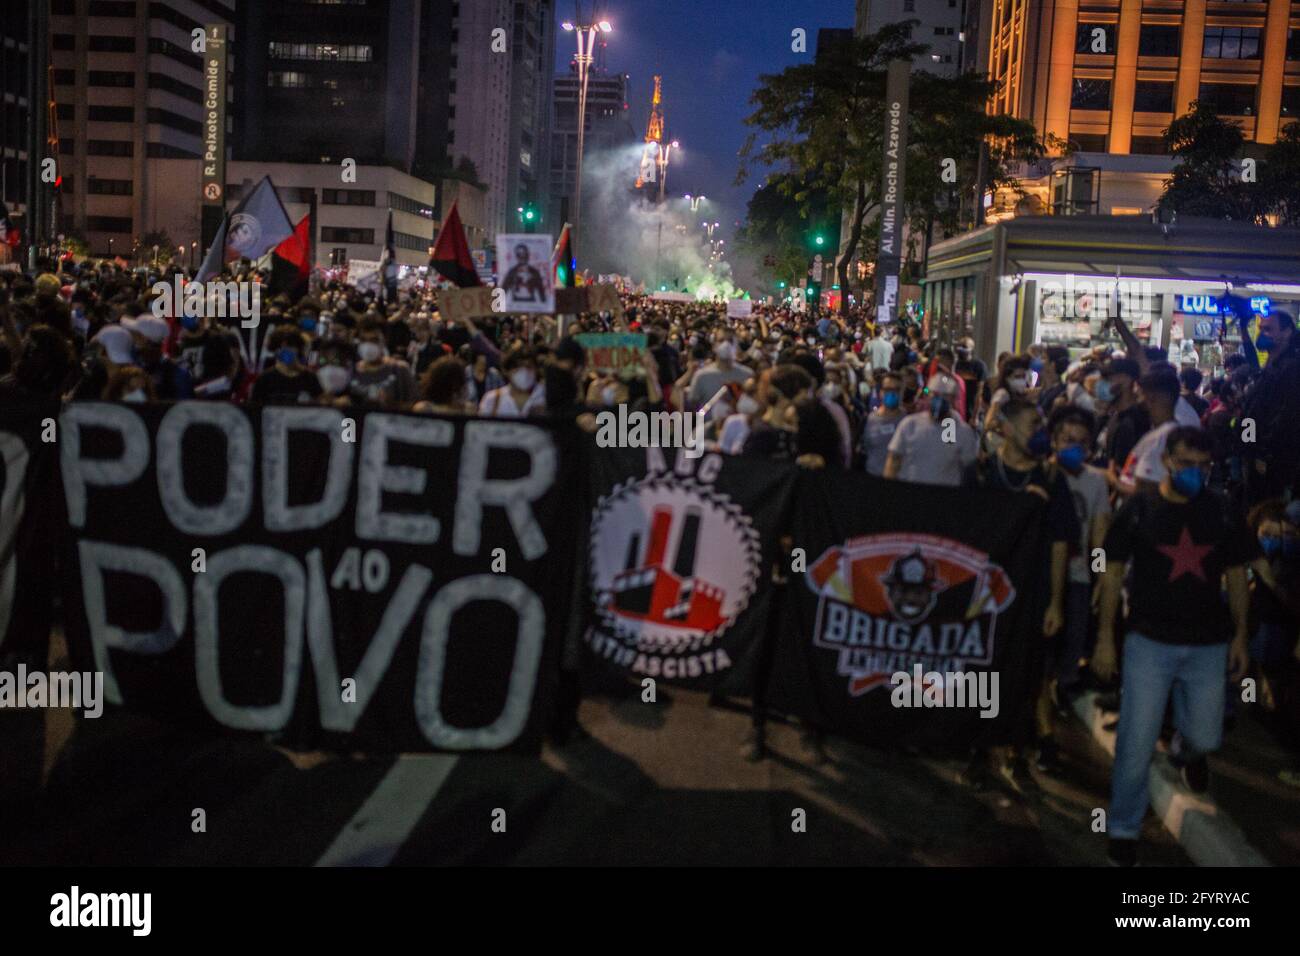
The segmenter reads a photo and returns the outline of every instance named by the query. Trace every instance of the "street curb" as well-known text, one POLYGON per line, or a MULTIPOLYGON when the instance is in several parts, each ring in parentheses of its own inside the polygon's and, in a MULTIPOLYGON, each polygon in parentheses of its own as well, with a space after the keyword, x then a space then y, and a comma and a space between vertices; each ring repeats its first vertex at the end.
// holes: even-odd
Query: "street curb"
MULTIPOLYGON (((1179 775, 1167 759, 1153 759, 1149 779, 1151 807, 1166 828, 1198 866, 1265 867, 1273 865, 1250 844, 1238 826, 1208 795, 1194 795, 1182 787, 1179 775)), ((1095 740, 1113 759, 1115 747, 1115 732, 1101 729, 1108 716, 1096 706, 1097 692, 1086 692, 1074 700, 1073 709, 1095 740)))

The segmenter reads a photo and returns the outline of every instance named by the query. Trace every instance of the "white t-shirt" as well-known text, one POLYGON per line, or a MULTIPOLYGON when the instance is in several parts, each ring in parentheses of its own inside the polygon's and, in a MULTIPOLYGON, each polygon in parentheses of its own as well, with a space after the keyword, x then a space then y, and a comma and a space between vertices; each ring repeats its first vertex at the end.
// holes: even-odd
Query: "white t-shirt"
POLYGON ((1081 535, 1078 554, 1071 556, 1069 562, 1069 580, 1074 583, 1090 583, 1091 526, 1093 521, 1098 515, 1110 514, 1111 509, 1109 499, 1108 484, 1104 475, 1099 469, 1085 465, 1078 475, 1074 475, 1062 468, 1081 529, 1081 535))
POLYGON ((971 427, 955 415, 941 422, 935 422, 928 410, 907 415, 899 424, 889 443, 888 452, 902 458, 898 478, 905 481, 954 487, 961 485, 963 469, 977 459, 978 444, 976 434, 971 427), (945 425, 949 420, 953 423, 953 442, 943 441, 945 425))
POLYGON ((486 416, 503 417, 526 417, 536 414, 542 414, 545 410, 545 387, 539 383, 534 388, 522 406, 517 405, 508 385, 487 392, 479 403, 479 414, 486 416))

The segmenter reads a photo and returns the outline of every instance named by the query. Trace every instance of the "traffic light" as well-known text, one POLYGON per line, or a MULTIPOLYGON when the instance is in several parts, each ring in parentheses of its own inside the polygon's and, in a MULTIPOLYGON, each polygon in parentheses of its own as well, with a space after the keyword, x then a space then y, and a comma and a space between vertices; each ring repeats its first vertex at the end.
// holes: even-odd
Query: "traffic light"
POLYGON ((539 220, 539 215, 537 207, 535 203, 530 202, 518 208, 518 212, 520 221, 526 232, 533 232, 539 220))
POLYGON ((814 236, 814 245, 819 248, 824 247, 825 243, 825 238, 823 234, 819 233, 814 236))

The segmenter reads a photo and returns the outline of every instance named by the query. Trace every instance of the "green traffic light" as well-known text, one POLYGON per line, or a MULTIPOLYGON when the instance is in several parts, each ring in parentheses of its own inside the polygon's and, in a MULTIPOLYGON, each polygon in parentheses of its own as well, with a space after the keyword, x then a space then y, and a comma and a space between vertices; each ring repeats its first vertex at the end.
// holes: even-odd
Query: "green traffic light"
POLYGON ((818 246, 823 246, 825 241, 824 237, 820 234, 815 237, 815 244, 818 246))

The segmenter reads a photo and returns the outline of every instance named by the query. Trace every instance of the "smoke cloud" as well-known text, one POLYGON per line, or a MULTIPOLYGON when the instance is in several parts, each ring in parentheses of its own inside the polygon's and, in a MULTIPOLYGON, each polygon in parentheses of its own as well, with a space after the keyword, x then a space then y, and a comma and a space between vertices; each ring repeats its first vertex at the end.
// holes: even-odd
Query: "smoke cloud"
MULTIPOLYGON (((670 192, 662 205, 657 204, 657 184, 650 184, 640 192, 634 188, 644 144, 639 143, 616 149, 588 152, 583 161, 583 206, 577 250, 579 268, 595 273, 617 273, 631 278, 634 283, 644 282, 648 292, 666 286, 669 291, 689 292, 699 299, 730 298, 744 296, 734 283, 729 262, 710 262, 710 245, 701 223, 723 218, 706 198, 693 213, 689 201, 670 192)), ((668 173, 671 181, 673 170, 670 163, 668 173)))

